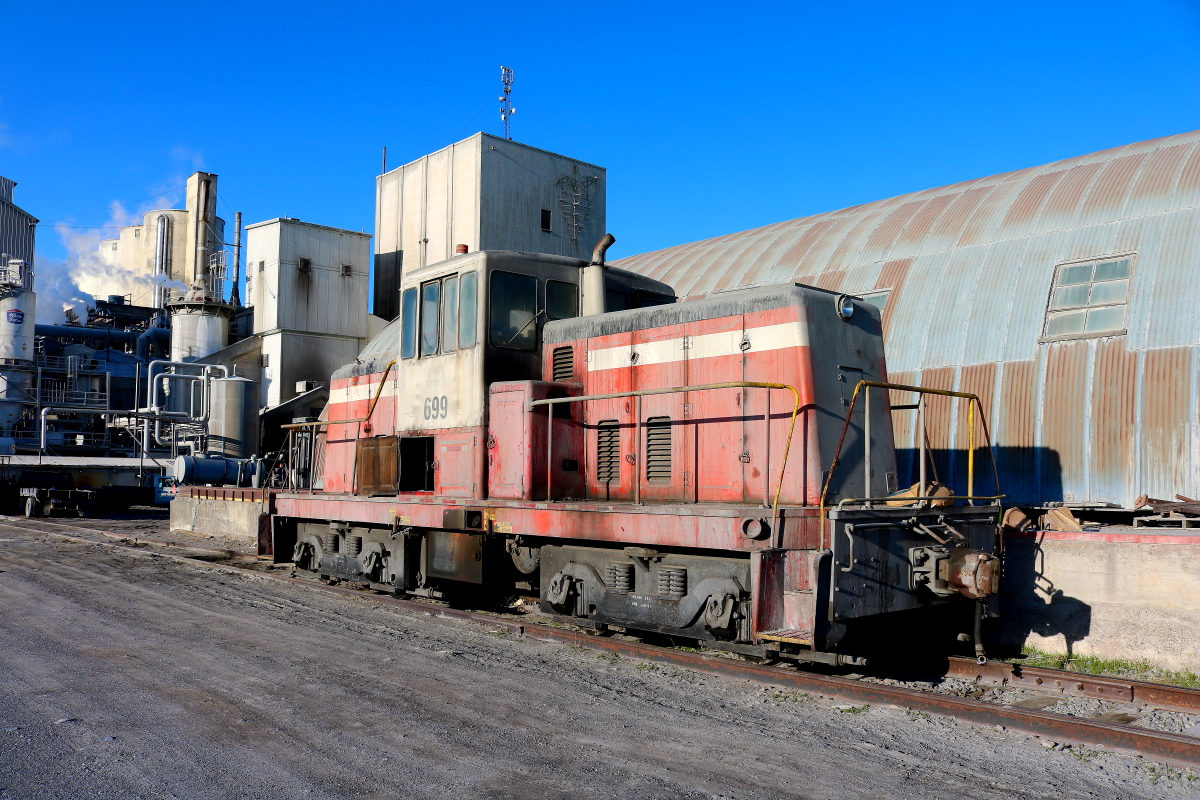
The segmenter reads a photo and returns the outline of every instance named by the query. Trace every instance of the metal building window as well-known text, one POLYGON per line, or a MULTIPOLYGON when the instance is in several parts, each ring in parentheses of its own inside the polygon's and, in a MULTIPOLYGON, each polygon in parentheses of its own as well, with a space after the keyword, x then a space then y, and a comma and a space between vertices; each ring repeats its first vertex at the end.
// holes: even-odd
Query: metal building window
POLYGON ((672 426, 670 417, 655 417, 647 419, 646 430, 646 481, 654 483, 670 483, 672 478, 672 426))
POLYGON ((597 428, 597 480, 604 483, 619 482, 620 478, 620 434, 619 421, 615 420, 599 421, 597 428))
POLYGON ((297 257, 297 266, 298 270, 306 272, 311 270, 312 262, 310 258, 302 257, 297 257))
POLYGON ((573 362, 573 348, 569 346, 557 348, 553 351, 552 378, 553 382, 570 382, 574 379, 573 362))
POLYGON ((550 232, 552 228, 552 211, 545 209, 541 209, 540 215, 541 223, 541 230, 544 232, 550 232))
POLYGON ((341 267, 341 276, 352 276, 352 265, 348 264, 342 264, 341 267))
POLYGON ((258 266, 257 269, 260 273, 264 271, 265 267, 265 261, 261 260, 258 262, 258 266))
POLYGON ((1131 256, 1061 265, 1057 268, 1048 306, 1044 332, 1045 338, 1060 338, 1123 333, 1126 314, 1132 263, 1131 256))

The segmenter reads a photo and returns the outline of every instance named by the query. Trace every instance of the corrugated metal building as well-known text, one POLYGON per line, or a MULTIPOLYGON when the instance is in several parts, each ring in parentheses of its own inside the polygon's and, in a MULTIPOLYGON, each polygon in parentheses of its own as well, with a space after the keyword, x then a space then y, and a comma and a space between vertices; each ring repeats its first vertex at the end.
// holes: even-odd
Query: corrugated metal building
MULTIPOLYGON (((672 284, 682 297, 789 280, 862 296, 883 307, 888 364, 892 381, 972 392, 981 396, 991 424, 991 440, 1009 502, 1111 502, 1129 506, 1138 495, 1197 497, 1200 489, 1200 131, 1115 148, 1046 165, 942 187, 618 260, 614 264, 672 284)), ((941 474, 962 489, 966 446, 965 420, 952 416, 949 431, 931 440, 941 474)), ((913 467, 916 439, 912 413, 894 413, 901 463, 913 467)))
POLYGON ((13 203, 13 190, 17 183, 0 175, 0 256, 9 258, 22 259, 32 266, 34 257, 36 225, 38 220, 13 203))

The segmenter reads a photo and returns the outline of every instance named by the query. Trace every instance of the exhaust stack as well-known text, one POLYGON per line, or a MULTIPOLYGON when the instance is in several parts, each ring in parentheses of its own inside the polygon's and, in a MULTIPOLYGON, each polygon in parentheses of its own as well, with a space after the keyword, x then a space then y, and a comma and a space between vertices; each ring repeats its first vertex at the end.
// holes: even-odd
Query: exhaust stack
POLYGON ((617 239, 610 233, 606 233, 596 244, 593 253, 591 263, 583 268, 582 283, 583 298, 582 303, 582 316, 605 313, 605 282, 604 277, 606 269, 605 262, 606 252, 617 239))

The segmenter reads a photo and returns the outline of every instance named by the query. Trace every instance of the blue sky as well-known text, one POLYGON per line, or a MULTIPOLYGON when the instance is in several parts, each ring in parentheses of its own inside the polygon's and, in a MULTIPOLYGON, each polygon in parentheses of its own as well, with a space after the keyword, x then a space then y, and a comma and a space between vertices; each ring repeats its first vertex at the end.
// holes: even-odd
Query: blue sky
POLYGON ((219 173, 222 217, 241 209, 247 222, 286 215, 324 224, 372 231, 375 178, 384 144, 393 167, 481 130, 498 133, 499 64, 515 68, 516 140, 604 165, 609 171, 608 226, 618 239, 613 258, 1147 139, 1200 128, 1200 3, 1169 0, 1123 3, 1002 3, 573 4, 553 3, 362 4, 44 5, 0 0, 0 22, 7 33, 0 85, 0 174, 18 181, 16 202, 40 218, 73 229, 40 228, 38 256, 48 262, 67 258, 64 236, 100 238, 117 202, 133 212, 180 203, 182 181, 197 167, 219 173))

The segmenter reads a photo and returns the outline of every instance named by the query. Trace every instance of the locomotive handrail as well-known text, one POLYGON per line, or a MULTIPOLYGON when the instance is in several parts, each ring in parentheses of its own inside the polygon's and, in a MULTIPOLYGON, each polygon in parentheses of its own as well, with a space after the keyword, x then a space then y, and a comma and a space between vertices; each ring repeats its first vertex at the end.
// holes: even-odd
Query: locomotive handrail
MULTIPOLYGON (((849 504, 873 502, 894 502, 898 500, 910 501, 933 500, 1000 500, 1008 496, 1003 494, 988 496, 966 495, 934 495, 919 497, 914 496, 898 498, 894 496, 859 498, 846 498, 838 502, 835 509, 841 511, 845 504, 849 504)), ((890 506, 890 508, 901 509, 911 508, 911 505, 901 505, 897 506, 890 506)))
MULTIPOLYGON (((988 447, 996 492, 995 496, 974 496, 975 407, 979 406, 980 412, 979 417, 986 441, 991 441, 980 399, 976 394, 876 381, 860 380, 856 385, 852 395, 834 457, 822 488, 820 500, 820 523, 823 537, 825 528, 827 493, 840 458, 841 450, 861 388, 866 388, 866 408, 864 420, 865 458, 865 473, 864 484, 869 494, 870 488, 870 388, 918 393, 918 404, 912 405, 892 406, 893 409, 917 409, 918 413, 920 444, 919 488, 917 496, 902 498, 917 503, 933 500, 997 500, 1005 496, 1000 493, 998 472, 992 447, 988 447), (966 495, 933 497, 925 495, 926 479, 925 471, 926 465, 925 394, 968 399, 968 482, 966 495)), ((869 505, 877 499, 868 497, 859 500, 869 505)), ((878 498, 881 502, 898 498, 878 498)), ((843 500, 838 505, 839 510, 846 501, 843 500)))
POLYGON ((387 364, 366 416, 358 419, 313 421, 309 422, 284 424, 279 427, 285 429, 292 429, 324 425, 345 424, 359 423, 369 421, 379 400, 388 375, 398 361, 394 360, 387 364))
MULTIPOLYGON (((734 388, 786 389, 792 392, 794 400, 787 441, 781 465, 780 476, 771 506, 778 518, 778 505, 797 416, 800 408, 799 392, 791 385, 777 383, 742 381, 736 381, 701 385, 640 390, 592 395, 535 400, 527 402, 527 410, 532 411, 535 406, 632 397, 639 398, 637 413, 637 427, 641 426, 641 415, 640 396, 734 388)), ((552 417, 547 426, 547 502, 551 501, 552 471, 552 417)), ((770 396, 768 392, 765 417, 767 428, 767 461, 764 473, 769 475, 770 396)), ((634 479, 635 503, 640 501, 640 477, 634 479)), ((640 466, 635 458, 635 476, 639 474, 640 466)), ((640 452, 640 437, 635 437, 635 445, 640 452)), ((777 519, 774 528, 778 528, 777 519)), ((767 490, 769 496, 769 482, 767 490)))

